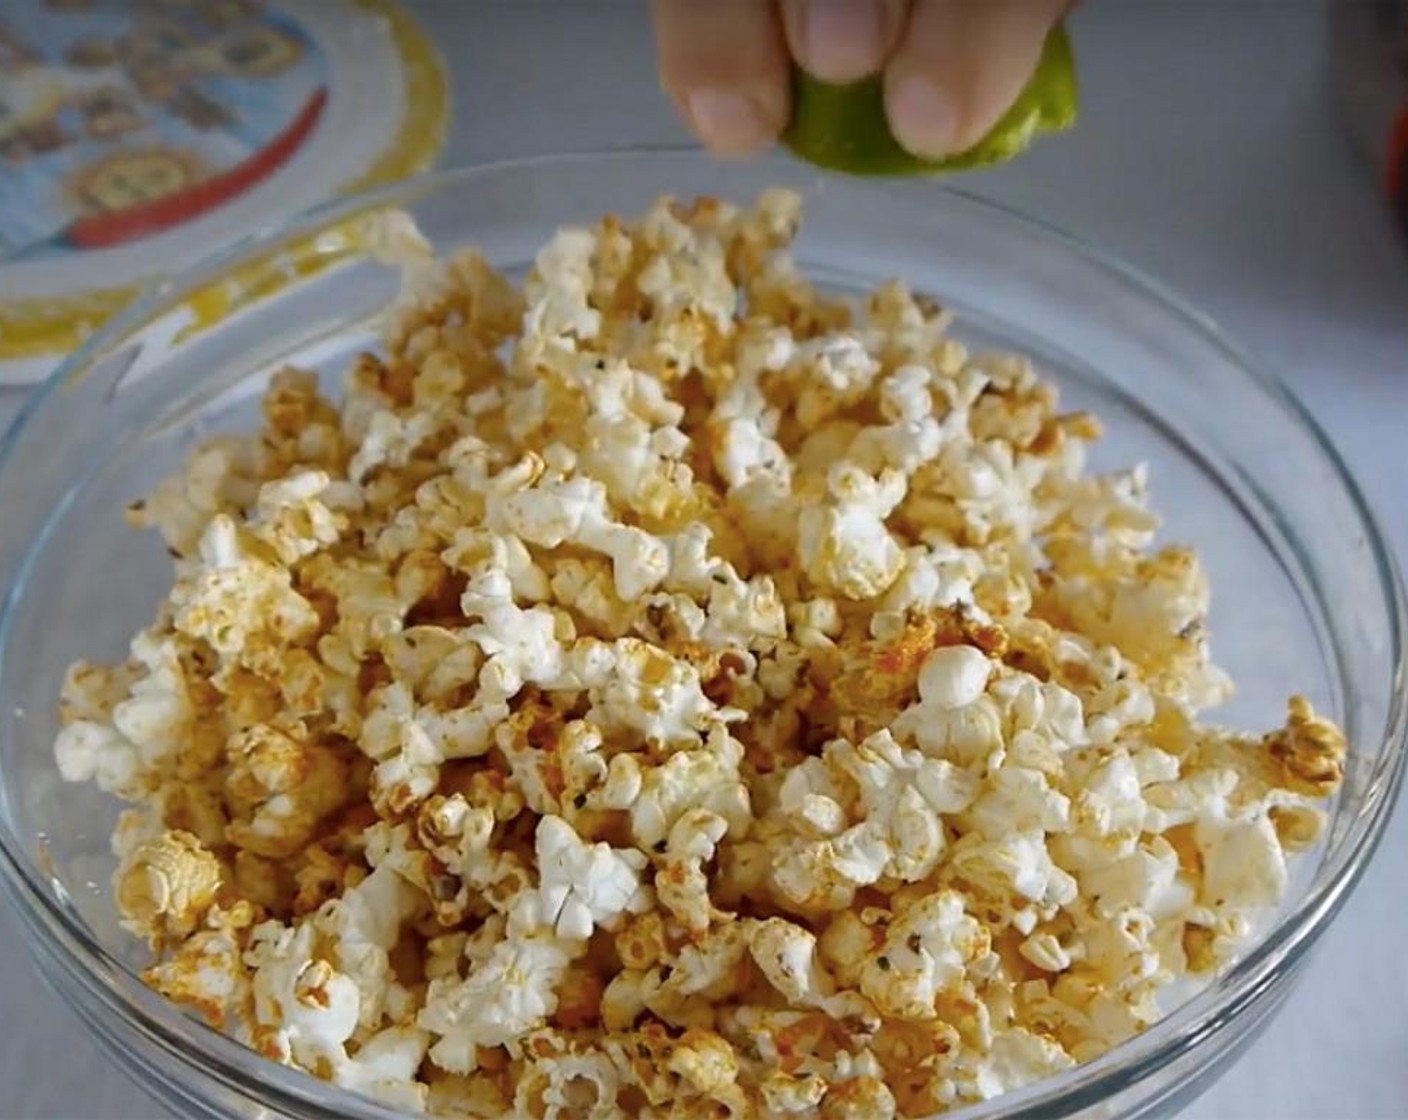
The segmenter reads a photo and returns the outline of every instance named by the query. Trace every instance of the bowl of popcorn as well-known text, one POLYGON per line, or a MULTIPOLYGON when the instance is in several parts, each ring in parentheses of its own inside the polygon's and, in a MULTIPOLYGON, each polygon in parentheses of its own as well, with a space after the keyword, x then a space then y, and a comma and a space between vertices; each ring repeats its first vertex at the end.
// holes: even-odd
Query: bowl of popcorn
POLYGON ((329 208, 248 241, 156 289, 92 340, 34 399, 0 451, 0 876, 44 974, 120 1064, 180 1116, 542 1118, 1148 1116, 1186 1104, 1268 1020, 1366 864, 1395 799, 1405 746, 1404 598, 1393 563, 1352 479, 1312 421, 1200 317, 1128 270, 1026 220, 930 183, 884 185, 827 177, 794 164, 720 165, 691 153, 642 152, 505 163, 447 172, 329 208))

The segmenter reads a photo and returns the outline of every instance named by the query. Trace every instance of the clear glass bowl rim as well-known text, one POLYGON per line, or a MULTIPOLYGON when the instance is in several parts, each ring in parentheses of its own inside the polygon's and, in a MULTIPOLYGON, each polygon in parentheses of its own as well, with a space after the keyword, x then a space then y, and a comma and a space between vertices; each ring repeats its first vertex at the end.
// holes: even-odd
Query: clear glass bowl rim
MULTIPOLYGON (((987 1120, 1058 1115, 1093 1106, 1141 1081, 1213 1039, 1292 971, 1344 903, 1368 864, 1394 809, 1408 756, 1408 664, 1401 641, 1408 630, 1408 603, 1397 565, 1375 515, 1338 451, 1306 408, 1280 381, 1257 368, 1207 315, 1143 272, 1038 219, 948 184, 872 183, 872 191, 941 190, 961 206, 1064 251, 1118 280, 1219 350, 1262 394, 1266 404, 1306 432, 1348 497, 1374 561, 1390 636, 1393 687, 1383 744, 1366 785, 1365 807, 1306 892, 1245 956, 1199 993, 1143 1033, 1088 1063, 1020 1090, 946 1114, 947 1120, 987 1120)), ((150 989, 90 933, 16 835, 7 816, 0 813, 0 884, 12 898, 30 932, 45 936, 41 952, 137 1035, 187 1067, 269 1108, 353 1120, 404 1120, 404 1113, 269 1060, 185 1013, 150 989)), ((501 174, 541 174, 568 167, 668 160, 680 163, 682 188, 691 169, 709 158, 693 147, 637 147, 494 160, 435 171, 322 205, 249 234, 172 277, 162 278, 64 360, 32 394, 0 441, 0 471, 7 466, 20 433, 61 387, 80 379, 99 357, 234 265, 256 259, 280 244, 369 211, 501 174)), ((4 643, 17 587, 11 586, 0 606, 0 646, 4 643)), ((86 1021, 92 1018, 71 992, 60 992, 86 1021)))

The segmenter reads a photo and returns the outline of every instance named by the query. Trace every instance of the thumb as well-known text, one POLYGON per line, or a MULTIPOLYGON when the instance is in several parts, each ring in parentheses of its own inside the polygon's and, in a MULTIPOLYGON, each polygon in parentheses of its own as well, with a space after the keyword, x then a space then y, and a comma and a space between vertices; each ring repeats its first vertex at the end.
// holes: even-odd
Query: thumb
POLYGON ((885 103, 890 126, 899 142, 918 156, 939 158, 966 150, 980 141, 1014 103, 1036 68, 1048 33, 1069 6, 1066 0, 915 0, 900 44, 885 73, 885 103))

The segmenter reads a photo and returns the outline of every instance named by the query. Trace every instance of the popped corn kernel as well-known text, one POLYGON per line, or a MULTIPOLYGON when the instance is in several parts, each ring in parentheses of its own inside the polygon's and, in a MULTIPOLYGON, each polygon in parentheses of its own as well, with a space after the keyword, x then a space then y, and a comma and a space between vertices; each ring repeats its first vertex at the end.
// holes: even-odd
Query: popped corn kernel
POLYGON ((509 1044, 542 1024, 558 1005, 556 991, 574 954, 567 943, 549 935, 505 939, 496 943, 485 960, 471 964, 466 978, 446 977, 430 982, 416 1023, 434 1038, 428 1056, 440 1067, 451 1073, 469 1073, 477 1069, 479 1048, 509 1044))
POLYGON ((212 1026, 221 1030, 250 1027, 247 1016, 251 998, 250 971, 244 959, 253 920, 254 908, 242 901, 226 912, 216 906, 210 910, 202 927, 178 943, 158 962, 142 972, 143 980, 169 999, 198 1013, 212 1026))
POLYGON ((258 433, 209 440, 127 517, 165 537, 175 565, 169 594, 119 665, 75 664, 64 681, 54 755, 61 774, 129 800, 112 837, 121 921, 158 952, 145 981, 265 1055, 397 1108, 447 1117, 920 1118, 998 1095, 1100 1055, 1154 1023, 1169 985, 1216 974, 1285 895, 1295 854, 1316 844, 1346 765, 1344 734, 1295 696, 1284 726, 1258 738, 1201 722, 1231 686, 1208 653, 1208 581, 1190 548, 1156 545, 1148 469, 1086 471, 1095 418, 1061 411, 1056 389, 1022 356, 969 352, 936 301, 890 282, 861 300, 822 295, 791 258, 801 199, 778 190, 741 209, 708 197, 558 231, 517 284, 469 250, 441 262, 406 215, 378 214, 361 229, 370 253, 402 269, 404 290, 384 319, 382 347, 352 360, 340 402, 322 398, 315 373, 285 368, 271 378, 258 433))
POLYGON ((922 702, 942 711, 950 711, 966 707, 978 701, 985 691, 992 668, 991 660, 975 647, 960 645, 937 649, 926 658, 919 671, 918 690, 922 702))
POLYGON ((294 587, 290 571, 249 554, 240 539, 240 531, 228 516, 220 513, 210 523, 200 540, 201 557, 205 565, 192 580, 177 583, 172 592, 173 628, 178 635, 207 642, 218 656, 270 676, 278 672, 282 653, 313 638, 320 620, 309 602, 294 587))
POLYGON ((727 832, 729 823, 721 816, 703 809, 691 809, 681 815, 671 827, 660 867, 655 876, 655 888, 660 904, 688 931, 695 934, 703 932, 719 914, 710 902, 708 878, 703 865, 714 858, 717 845, 727 832))
POLYGON ((639 912, 649 907, 649 899, 639 883, 639 874, 648 861, 644 854, 634 849, 614 850, 606 843, 586 844, 567 821, 548 815, 539 822, 536 835, 536 853, 540 879, 535 895, 522 895, 510 921, 510 936, 516 927, 553 929, 558 936, 568 940, 589 938, 596 925, 610 930, 626 912, 639 912))
POLYGON ((228 765, 225 781, 225 797, 230 816, 225 835, 232 844, 256 854, 276 858, 290 856, 310 840, 317 826, 329 813, 343 805, 348 795, 347 767, 341 753, 333 747, 310 740, 305 730, 295 726, 284 729, 259 723, 234 734, 227 745, 228 765))
POLYGON ((514 1098, 514 1115, 552 1120, 609 1120, 622 1114, 616 1104, 619 1088, 619 1074, 605 1054, 554 1054, 536 1057, 531 1063, 525 1076, 519 1081, 514 1098))
POLYGON ((1338 787, 1343 775, 1343 760, 1346 750, 1345 736, 1333 723, 1317 715, 1305 697, 1294 696, 1290 699, 1288 720, 1284 728, 1266 737, 1266 749, 1274 760, 1284 769, 1291 788, 1299 792, 1322 796, 1338 787))
POLYGON ((885 520, 905 496, 905 476, 888 470, 875 479, 850 464, 843 463, 833 466, 826 479, 831 501, 823 505, 805 507, 798 522, 798 561, 814 584, 851 600, 868 600, 883 594, 899 576, 905 565, 905 552, 886 526, 885 520))
POLYGON ((185 938, 202 925, 207 911, 215 902, 226 874, 216 856, 202 847, 196 837, 182 831, 168 831, 140 845, 124 859, 115 876, 115 900, 126 927, 156 943, 185 938))
POLYGON ((859 988, 882 1013, 904 1019, 924 1020, 939 1017, 938 998, 945 994, 962 995, 971 966, 989 949, 990 934, 981 922, 965 912, 965 899, 955 891, 943 891, 915 902, 889 923, 877 952, 860 966, 859 988))

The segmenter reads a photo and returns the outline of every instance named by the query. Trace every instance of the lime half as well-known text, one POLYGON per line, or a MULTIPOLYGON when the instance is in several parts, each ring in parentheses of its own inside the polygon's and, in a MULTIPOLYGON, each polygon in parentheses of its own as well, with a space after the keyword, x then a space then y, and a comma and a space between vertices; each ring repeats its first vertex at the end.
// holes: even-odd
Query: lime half
POLYGON ((1036 137, 1070 128, 1077 116, 1078 93, 1073 53, 1064 28, 1058 26, 1048 35, 1035 73, 1012 106, 985 138, 969 149, 938 160, 924 159, 905 150, 890 131, 884 107, 883 82, 880 75, 841 85, 821 82, 799 69, 794 70, 793 116, 783 142, 797 156, 819 167, 857 175, 913 175, 973 169, 1004 162, 1025 150, 1036 137))

